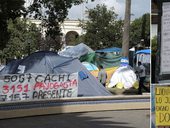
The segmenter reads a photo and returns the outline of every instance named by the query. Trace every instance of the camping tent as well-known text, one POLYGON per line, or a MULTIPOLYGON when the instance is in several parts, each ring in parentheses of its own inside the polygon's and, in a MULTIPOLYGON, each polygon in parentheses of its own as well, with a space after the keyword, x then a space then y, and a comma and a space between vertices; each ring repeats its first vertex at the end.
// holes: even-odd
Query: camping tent
POLYGON ((107 48, 99 50, 96 50, 96 61, 97 65, 101 65, 105 68, 116 67, 120 65, 121 55, 121 48, 113 47, 111 48, 107 48))
POLYGON ((111 47, 113 48, 107 48, 99 50, 96 50, 95 53, 90 53, 83 56, 81 56, 80 61, 82 62, 84 61, 92 63, 96 65, 97 66, 101 65, 105 68, 109 68, 118 66, 120 65, 121 55, 121 48, 111 47))
POLYGON ((122 88, 128 89, 132 87, 136 87, 137 88, 136 86, 137 82, 137 77, 135 73, 132 68, 133 67, 131 67, 127 65, 128 66, 120 66, 113 74, 110 80, 110 82, 108 86, 110 88, 114 87, 115 86, 121 89, 122 88))
POLYGON ((79 58, 84 55, 89 53, 94 52, 92 49, 83 43, 81 43, 75 46, 73 46, 63 51, 60 51, 58 54, 62 56, 68 57, 79 58))
POLYGON ((64 57, 60 56, 55 52, 46 52, 42 51, 40 52, 36 52, 25 58, 19 61, 13 65, 8 65, 4 68, 0 74, 8 74, 27 73, 45 73, 52 74, 69 73, 82 72, 88 76, 84 79, 81 79, 80 75, 79 74, 78 83, 78 96, 106 96, 111 95, 111 93, 105 89, 106 88, 102 86, 93 75, 91 75, 89 71, 84 67, 78 59, 74 58, 64 57), (7 70, 7 69, 11 69, 12 70, 7 70), (14 68, 9 68, 12 67, 14 68))
POLYGON ((109 48, 108 48, 97 50, 95 51, 99 53, 100 52, 113 52, 115 54, 120 54, 121 52, 121 48, 113 47, 109 48))
POLYGON ((141 50, 138 50, 135 55, 137 56, 135 56, 136 58, 136 66, 138 66, 138 63, 139 61, 145 66, 146 70, 145 69, 146 73, 146 77, 145 81, 148 83, 150 83, 150 62, 151 58, 150 60, 151 49, 145 49, 141 50))

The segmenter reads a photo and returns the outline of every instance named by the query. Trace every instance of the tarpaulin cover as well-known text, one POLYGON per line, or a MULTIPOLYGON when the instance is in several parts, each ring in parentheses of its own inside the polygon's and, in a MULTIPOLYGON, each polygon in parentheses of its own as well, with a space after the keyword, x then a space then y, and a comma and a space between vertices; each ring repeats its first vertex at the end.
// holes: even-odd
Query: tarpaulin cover
POLYGON ((144 50, 140 50, 136 52, 137 62, 136 60, 136 64, 137 66, 139 61, 144 64, 144 63, 148 63, 149 65, 150 61, 150 56, 151 50, 149 49, 142 49, 144 50))
POLYGON ((95 59, 96 55, 94 51, 93 53, 89 53, 80 57, 79 60, 82 62, 88 62, 96 65, 96 60, 95 59))
POLYGON ((139 50, 135 53, 138 54, 145 53, 146 54, 150 54, 151 52, 151 50, 149 49, 142 49, 144 50, 139 50))
POLYGON ((98 66, 101 65, 105 68, 116 67, 120 65, 121 55, 120 54, 116 54, 108 52, 109 53, 96 53, 96 63, 98 66))
POLYGON ((59 55, 67 57, 79 58, 84 55, 89 53, 94 52, 92 49, 83 43, 81 43, 77 45, 65 50, 66 51, 63 51, 59 52, 59 55))
POLYGON ((131 67, 129 66, 122 66, 120 67, 115 71, 110 80, 110 82, 108 86, 110 88, 115 87, 113 86, 118 86, 118 87, 122 86, 122 88, 128 89, 134 86, 137 81, 137 78, 135 73, 131 67))
POLYGON ((89 62, 97 66, 98 68, 99 66, 100 65, 101 65, 105 68, 116 67, 120 65, 121 56, 120 54, 116 54, 108 52, 105 53, 101 52, 101 53, 99 52, 97 53, 93 53, 87 54, 81 57, 80 60, 82 62, 84 61, 89 62))
POLYGON ((105 89, 106 88, 102 86, 93 75, 91 75, 89 71, 84 67, 78 59, 77 59, 66 57, 59 56, 56 52, 52 52, 46 51, 48 52, 40 51, 42 52, 38 52, 34 53, 27 57, 19 61, 20 62, 10 64, 5 67, 0 74, 10 74, 29 73, 44 73, 51 74, 70 73, 81 72, 81 78, 82 78, 81 80, 79 75, 78 84, 78 96, 106 96, 111 95, 111 93, 105 89), (7 69, 12 69, 10 70, 5 70, 7 69))
POLYGON ((87 69, 87 70, 91 71, 95 70, 99 70, 98 67, 91 63, 87 62, 82 62, 82 63, 87 69))
POLYGON ((121 48, 113 47, 111 48, 107 48, 99 50, 96 50, 96 52, 121 52, 121 48))

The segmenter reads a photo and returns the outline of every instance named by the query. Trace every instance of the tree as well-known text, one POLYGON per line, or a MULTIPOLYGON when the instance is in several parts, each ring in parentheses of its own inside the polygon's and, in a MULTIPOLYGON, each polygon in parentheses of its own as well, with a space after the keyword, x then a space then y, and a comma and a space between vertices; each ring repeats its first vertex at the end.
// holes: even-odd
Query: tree
POLYGON ((152 51, 152 55, 156 56, 157 50, 157 36, 154 36, 152 40, 152 46, 151 44, 152 51))
MULTIPOLYGON (((59 36, 61 36, 60 27, 60 23, 64 21, 68 14, 68 9, 72 7, 73 5, 77 5, 85 1, 83 0, 33 0, 32 4, 30 5, 28 9, 28 12, 32 18, 33 15, 35 19, 39 19, 42 20, 43 26, 46 27, 46 37, 50 38, 59 46, 63 45, 59 42, 58 41, 59 36)), ((55 48, 59 48, 55 50, 57 50, 61 47, 57 47, 55 48)), ((95 0, 90 0, 93 1, 95 0)))
MULTIPOLYGON (((24 19, 28 14, 31 15, 36 19, 41 19, 44 26, 45 27, 47 28, 46 33, 46 37, 50 37, 53 42, 57 43, 59 47, 61 42, 58 42, 58 36, 60 36, 61 35, 60 30, 60 23, 63 22, 66 17, 68 13, 68 9, 75 5, 79 4, 85 1, 86 0, 29 0, 32 4, 27 8, 24 7, 24 4, 26 0, 0 0, 0 45, 0 50, 2 50, 6 47, 6 43, 7 43, 10 36, 7 30, 7 21, 10 19, 14 20, 18 17, 22 16, 23 14, 24 19)), ((94 0, 90 0, 92 1, 94 0)))
POLYGON ((131 23, 130 30, 130 44, 131 48, 133 46, 135 46, 143 41, 143 47, 149 47, 150 45, 150 15, 151 14, 147 13, 145 14, 141 17, 136 19, 131 23))
POLYGON ((130 20, 131 6, 131 0, 126 0, 126 5, 125 14, 124 25, 123 29, 124 27, 123 36, 122 50, 122 54, 124 57, 128 57, 129 55, 129 37, 130 33, 129 35, 130 24, 130 20))
POLYGON ((25 14, 25 10, 24 5, 25 1, 23 0, 0 0, 0 49, 1 51, 4 47, 5 49, 6 43, 7 43, 9 38, 9 34, 7 30, 7 21, 11 18, 13 21, 16 17, 20 17, 23 14, 25 14))
POLYGON ((123 24, 121 20, 117 20, 117 15, 113 10, 108 10, 106 6, 104 5, 98 5, 93 9, 89 9, 88 12, 88 18, 89 20, 85 23, 81 22, 83 23, 80 25, 84 30, 85 28, 86 34, 79 38, 84 39, 84 42, 89 46, 95 50, 98 49, 109 47, 114 47, 118 46, 119 47, 121 46, 122 32, 122 26, 123 24))
POLYGON ((9 41, 8 42, 6 46, 3 51, 5 54, 5 58, 12 59, 16 58, 20 58, 24 55, 28 55, 29 54, 36 51, 38 49, 37 46, 39 45, 35 44, 39 41, 38 40, 37 36, 38 37, 40 33, 39 29, 37 28, 35 24, 29 23, 24 19, 22 19, 18 18, 14 20, 10 19, 8 22, 8 32, 10 35, 9 41))

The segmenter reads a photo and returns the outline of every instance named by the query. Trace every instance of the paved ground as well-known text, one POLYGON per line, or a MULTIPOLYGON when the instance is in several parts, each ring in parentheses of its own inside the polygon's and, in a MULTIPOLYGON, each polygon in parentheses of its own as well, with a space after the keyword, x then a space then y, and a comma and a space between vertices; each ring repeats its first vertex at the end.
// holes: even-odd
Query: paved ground
POLYGON ((64 114, 52 115, 40 116, 30 117, 20 118, 10 119, 0 120, 0 128, 149 128, 150 126, 150 110, 127 110, 125 111, 108 111, 96 112, 78 113, 64 114))

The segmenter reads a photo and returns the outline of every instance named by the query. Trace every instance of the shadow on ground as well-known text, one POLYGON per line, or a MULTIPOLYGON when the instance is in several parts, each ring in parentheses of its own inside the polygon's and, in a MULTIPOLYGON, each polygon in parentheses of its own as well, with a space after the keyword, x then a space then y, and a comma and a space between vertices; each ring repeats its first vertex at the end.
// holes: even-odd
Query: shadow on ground
POLYGON ((130 124, 129 123, 121 121, 118 122, 113 120, 113 118, 109 117, 102 117, 102 115, 99 117, 92 117, 88 115, 85 116, 80 113, 76 113, 72 114, 66 114, 50 115, 42 116, 30 117, 20 118, 10 119, 0 120, 0 128, 133 128, 133 127, 125 126, 130 124))
MULTIPOLYGON (((136 89, 132 88, 127 90, 128 89, 119 89, 115 87, 116 88, 106 88, 114 95, 138 95, 138 89, 136 89)), ((145 93, 146 91, 142 89, 142 92, 145 93)))

